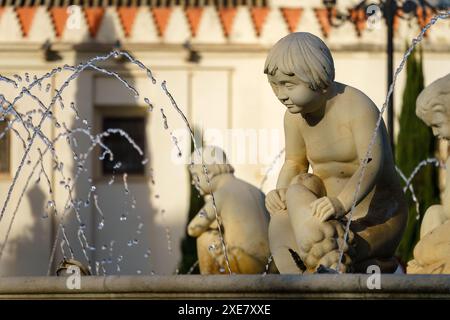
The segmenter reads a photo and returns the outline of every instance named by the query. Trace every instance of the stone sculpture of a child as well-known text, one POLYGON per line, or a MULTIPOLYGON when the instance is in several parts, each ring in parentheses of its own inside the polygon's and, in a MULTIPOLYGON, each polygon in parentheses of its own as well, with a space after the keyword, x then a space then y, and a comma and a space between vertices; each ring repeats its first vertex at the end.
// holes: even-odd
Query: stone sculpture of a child
POLYGON ((193 237, 197 237, 197 249, 201 274, 217 274, 229 272, 225 257, 216 219, 216 211, 222 221, 221 225, 224 239, 226 245, 229 264, 232 273, 256 274, 264 272, 270 255, 268 237, 269 214, 265 207, 265 195, 257 188, 235 177, 233 168, 227 161, 225 153, 220 148, 209 146, 201 149, 203 159, 199 159, 197 152, 193 153, 194 163, 189 167, 192 177, 192 182, 205 199, 205 205, 191 221, 188 226, 188 234, 193 237), (207 168, 208 177, 206 177, 202 162, 207 168), (216 202, 213 203, 212 193, 216 202))
POLYGON ((300 273, 299 263, 294 262, 292 251, 296 252, 304 265, 304 272, 316 272, 319 266, 335 268, 340 264, 340 272, 365 272, 368 265, 378 265, 383 272, 394 272, 398 265, 393 255, 400 240, 407 221, 407 206, 395 169, 387 133, 384 123, 379 127, 374 145, 356 201, 347 245, 343 241, 347 217, 352 207, 364 159, 379 116, 379 111, 372 101, 359 90, 335 81, 334 63, 330 51, 323 41, 309 33, 298 32, 290 34, 278 41, 268 54, 264 69, 275 95, 287 109, 284 117, 285 139, 285 162, 279 174, 276 189, 267 194, 266 206, 271 215, 269 230, 270 249, 279 273, 300 273), (342 263, 338 263, 340 255, 339 247, 345 248, 342 263), (310 165, 314 175, 305 175, 310 165))
MULTIPOLYGON (((446 185, 442 197, 442 204, 429 207, 426 212, 422 221, 420 232, 420 240, 414 249, 414 259, 408 262, 407 273, 412 274, 450 274, 450 156, 446 161, 446 185)), ((437 80, 423 90, 417 99, 416 104, 416 115, 431 127, 434 135, 442 139, 450 140, 450 73, 448 75, 437 80)))

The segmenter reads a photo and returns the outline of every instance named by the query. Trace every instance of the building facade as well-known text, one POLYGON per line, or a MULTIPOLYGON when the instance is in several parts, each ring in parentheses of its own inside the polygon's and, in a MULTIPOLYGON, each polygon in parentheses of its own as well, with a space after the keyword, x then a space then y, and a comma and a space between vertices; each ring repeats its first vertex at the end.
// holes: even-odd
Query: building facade
MULTIPOLYGON (((53 141, 62 131, 80 129, 73 140, 59 139, 54 143, 56 156, 40 155, 47 146, 44 139, 37 138, 16 182, 0 222, 0 275, 46 275, 55 242, 55 255, 51 271, 64 255, 85 262, 90 261, 93 272, 113 274, 173 274, 180 259, 180 239, 184 236, 189 206, 189 177, 184 156, 190 153, 189 135, 185 123, 163 88, 163 81, 194 130, 202 133, 206 143, 219 144, 224 148, 235 167, 237 176, 268 191, 274 187, 280 160, 266 179, 265 174, 283 147, 283 107, 274 96, 263 71, 267 51, 276 41, 290 32, 305 31, 320 36, 331 49, 335 62, 337 80, 362 90, 381 108, 386 97, 386 28, 383 20, 368 18, 364 9, 357 9, 355 0, 342 1, 330 12, 319 0, 189 1, 0 1, 0 74, 16 81, 18 88, 0 81, 0 93, 10 102, 21 93, 22 87, 57 67, 74 66, 117 49, 126 51, 150 69, 157 82, 153 84, 146 71, 123 58, 114 56, 98 65, 101 70, 88 67, 64 89, 52 110, 52 118, 43 122, 42 135, 53 141), (86 132, 99 133, 110 128, 120 128, 129 133, 143 154, 133 149, 123 136, 113 134, 104 140, 122 162, 122 167, 115 161, 101 160, 103 148, 96 147, 84 161, 77 181, 70 193, 65 186, 73 184, 80 162, 79 156, 88 151, 93 142, 86 132), (80 203, 79 210, 64 209, 71 202, 80 203), (337 18, 343 13, 350 17, 346 22, 337 18), (128 87, 117 76, 129 83, 128 87)), ((450 71, 450 20, 436 22, 423 41, 425 81, 427 85, 450 71)), ((28 142, 26 130, 17 122, 0 141, 0 204, 4 204, 28 142)), ((406 46, 432 16, 431 12, 421 11, 410 20, 397 16, 395 20, 395 66, 399 65, 406 46)), ((64 68, 33 88, 32 93, 48 106, 73 72, 64 68)), ((39 102, 26 94, 15 106, 20 114, 34 116, 33 125, 38 119, 39 102)), ((398 78, 394 99, 398 116, 404 80, 404 72, 398 78)), ((8 126, 4 120, 0 127, 0 133, 8 126)))

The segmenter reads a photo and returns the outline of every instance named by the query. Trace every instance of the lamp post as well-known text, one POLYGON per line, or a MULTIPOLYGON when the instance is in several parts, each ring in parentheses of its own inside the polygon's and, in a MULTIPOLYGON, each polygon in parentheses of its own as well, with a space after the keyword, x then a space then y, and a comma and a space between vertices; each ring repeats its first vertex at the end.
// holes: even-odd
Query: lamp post
MULTIPOLYGON (((393 82, 393 64, 394 46, 393 42, 394 34, 394 17, 396 10, 396 2, 392 0, 386 0, 385 5, 385 16, 387 27, 387 91, 393 82)), ((392 92, 387 109, 388 116, 387 123, 391 146, 393 154, 395 158, 394 128, 394 92, 392 92)))

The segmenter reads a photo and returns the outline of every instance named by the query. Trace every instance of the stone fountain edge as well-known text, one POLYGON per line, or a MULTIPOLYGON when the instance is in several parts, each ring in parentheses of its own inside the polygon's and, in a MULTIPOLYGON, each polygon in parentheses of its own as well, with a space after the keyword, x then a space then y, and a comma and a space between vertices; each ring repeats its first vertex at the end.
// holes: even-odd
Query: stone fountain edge
POLYGON ((0 277, 0 299, 225 299, 241 298, 254 299, 288 299, 292 298, 315 299, 322 298, 337 299, 347 298, 351 299, 420 298, 439 298, 450 299, 450 275, 401 275, 385 274, 381 275, 381 289, 369 289, 367 283, 369 275, 364 274, 322 275, 230 275, 214 275, 210 276, 192 275, 160 276, 96 276, 82 277, 80 289, 68 289, 66 285, 67 278, 61 277, 0 277))

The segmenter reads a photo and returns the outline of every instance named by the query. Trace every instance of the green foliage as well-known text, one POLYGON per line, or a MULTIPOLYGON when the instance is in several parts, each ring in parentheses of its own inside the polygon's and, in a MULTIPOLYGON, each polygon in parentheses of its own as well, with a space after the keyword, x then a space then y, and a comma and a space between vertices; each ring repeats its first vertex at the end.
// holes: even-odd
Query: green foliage
MULTIPOLYGON (((402 111, 399 119, 400 127, 396 148, 396 164, 407 178, 422 160, 435 156, 436 142, 431 130, 415 115, 415 106, 417 97, 424 88, 424 82, 422 56, 422 50, 417 58, 418 53, 414 50, 407 60, 406 69, 407 76, 403 96, 403 100, 402 111)), ((408 224, 397 252, 398 256, 404 264, 412 258, 414 247, 420 236, 420 227, 423 216, 427 208, 434 204, 439 203, 438 172, 434 166, 428 165, 419 172, 412 182, 416 196, 420 205, 420 213, 419 220, 415 205, 412 199, 410 191, 406 194, 409 204, 408 224)))

